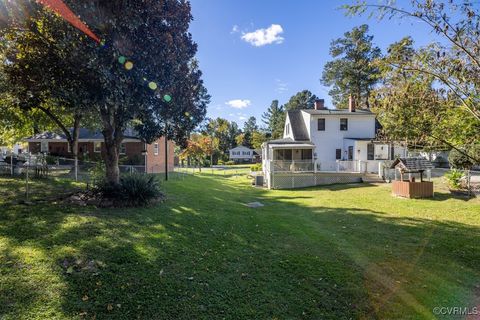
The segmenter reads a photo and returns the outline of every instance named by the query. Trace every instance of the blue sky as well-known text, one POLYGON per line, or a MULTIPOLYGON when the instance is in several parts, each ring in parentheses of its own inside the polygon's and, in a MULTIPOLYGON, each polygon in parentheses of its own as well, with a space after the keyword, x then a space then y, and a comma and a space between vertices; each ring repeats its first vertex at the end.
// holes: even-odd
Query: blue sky
POLYGON ((326 106, 331 107, 328 89, 322 86, 319 81, 325 63, 330 60, 329 51, 330 42, 355 26, 367 23, 377 45, 384 50, 389 44, 409 35, 413 37, 417 46, 431 42, 435 37, 426 26, 418 22, 408 21, 379 21, 365 17, 348 18, 338 7, 349 1, 317 0, 191 0, 194 21, 191 25, 191 32, 199 47, 198 55, 206 86, 212 96, 207 117, 221 117, 235 121, 242 127, 246 118, 253 115, 259 123, 261 115, 275 98, 284 103, 294 94, 300 90, 307 89, 326 101, 326 106))

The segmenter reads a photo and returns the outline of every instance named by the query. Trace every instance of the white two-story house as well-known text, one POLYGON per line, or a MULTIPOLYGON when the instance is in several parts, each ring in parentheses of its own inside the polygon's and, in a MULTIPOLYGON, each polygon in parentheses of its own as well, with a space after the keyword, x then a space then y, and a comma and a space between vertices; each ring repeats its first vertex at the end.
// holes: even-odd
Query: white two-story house
POLYGON ((238 163, 252 162, 254 158, 254 150, 244 146, 238 146, 229 150, 229 159, 238 163))
POLYGON ((269 141, 263 144, 262 151, 264 173, 279 172, 338 172, 377 173, 379 169, 379 163, 406 155, 406 148, 399 144, 388 143, 375 140, 378 127, 375 114, 367 109, 355 109, 355 102, 351 99, 348 109, 328 109, 324 107, 324 100, 316 100, 314 109, 288 111, 285 122, 283 139, 269 141))

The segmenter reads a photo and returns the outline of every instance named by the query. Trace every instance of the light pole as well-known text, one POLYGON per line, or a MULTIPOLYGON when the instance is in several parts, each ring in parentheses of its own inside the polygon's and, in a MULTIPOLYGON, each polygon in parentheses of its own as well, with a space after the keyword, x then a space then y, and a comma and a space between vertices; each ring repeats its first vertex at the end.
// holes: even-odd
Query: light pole
MULTIPOLYGON (((165 127, 164 138, 165 156, 165 181, 168 181, 168 119, 165 119, 165 127)), ((172 99, 172 98, 170 95, 166 94, 163 96, 163 100, 167 103, 170 103, 172 99)))

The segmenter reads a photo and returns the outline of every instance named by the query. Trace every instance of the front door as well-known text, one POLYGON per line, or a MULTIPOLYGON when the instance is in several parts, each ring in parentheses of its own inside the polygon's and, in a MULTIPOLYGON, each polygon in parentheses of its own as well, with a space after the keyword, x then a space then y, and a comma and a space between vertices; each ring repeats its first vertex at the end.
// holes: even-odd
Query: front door
POLYGON ((349 161, 353 160, 353 146, 349 146, 348 149, 348 159, 349 161))

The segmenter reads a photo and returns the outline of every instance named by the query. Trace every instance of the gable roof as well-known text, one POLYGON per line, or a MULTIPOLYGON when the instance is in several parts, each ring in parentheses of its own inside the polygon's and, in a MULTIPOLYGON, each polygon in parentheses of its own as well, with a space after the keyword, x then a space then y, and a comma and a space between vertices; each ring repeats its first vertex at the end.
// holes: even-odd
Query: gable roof
POLYGON ((301 110, 290 110, 289 112, 288 110, 288 115, 290 122, 291 128, 294 138, 295 141, 308 141, 309 137, 308 133, 303 117, 301 113, 301 110))
POLYGON ((281 139, 271 140, 267 142, 268 144, 275 145, 309 145, 313 146, 314 145, 312 142, 308 141, 302 141, 294 140, 290 138, 283 138, 281 139))
POLYGON ((323 109, 319 110, 311 109, 304 109, 302 111, 312 115, 375 115, 373 112, 368 109, 358 109, 357 108, 355 112, 350 112, 349 109, 323 109))
POLYGON ((429 161, 424 159, 416 158, 397 158, 392 164, 389 168, 397 168, 397 167, 406 172, 419 172, 424 171, 428 169, 432 169, 433 167, 432 163, 429 161))
POLYGON ((241 149, 245 150, 246 149, 250 151, 253 151, 253 149, 251 149, 245 146, 241 145, 242 146, 238 146, 231 149, 229 149, 229 151, 238 150, 236 149, 241 149))

